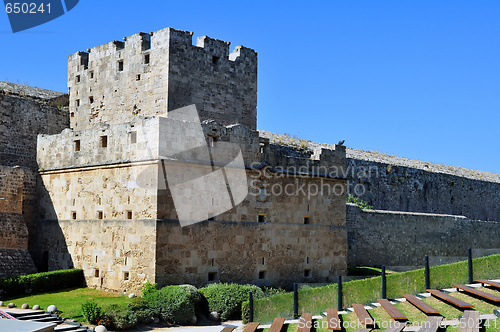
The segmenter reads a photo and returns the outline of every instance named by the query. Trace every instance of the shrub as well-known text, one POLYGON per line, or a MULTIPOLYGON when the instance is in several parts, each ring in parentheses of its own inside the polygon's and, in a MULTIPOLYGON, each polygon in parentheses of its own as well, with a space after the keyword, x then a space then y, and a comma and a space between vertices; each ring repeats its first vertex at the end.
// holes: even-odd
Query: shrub
POLYGON ((249 292, 252 291, 255 299, 264 297, 263 291, 258 287, 254 285, 223 284, 222 284, 212 284, 204 288, 200 289, 200 291, 208 301, 209 311, 215 311, 219 313, 221 320, 227 320, 231 318, 236 318, 241 317, 242 303, 248 300, 249 292))
POLYGON ((121 307, 115 304, 108 307, 106 313, 110 318, 115 328, 119 330, 124 330, 132 328, 136 326, 138 321, 138 318, 136 314, 132 309, 128 308, 121 307))
POLYGON ((144 304, 147 313, 153 316, 160 317, 164 320, 170 322, 183 325, 190 323, 195 315, 195 307, 187 291, 183 288, 179 286, 168 286, 158 290, 146 294, 143 298, 144 304))
POLYGON ((67 270, 63 270, 39 273, 21 276, 8 277, 0 280, 0 295, 9 296, 26 294, 27 293, 35 293, 57 290, 74 287, 81 287, 84 283, 84 277, 83 270, 79 269, 71 269, 67 270))
POLYGON ((103 314, 105 315, 101 315, 97 323, 97 325, 101 325, 107 328, 108 330, 113 328, 113 323, 111 317, 107 316, 109 315, 103 314))
POLYGON ((83 316, 86 321, 92 324, 97 324, 102 314, 102 308, 93 300, 89 300, 85 302, 84 302, 81 307, 82 313, 83 316))
POLYGON ((194 286, 187 284, 186 284, 178 286, 180 287, 186 291, 191 300, 195 306, 199 304, 202 298, 202 296, 198 289, 194 286))
POLYGON ((356 204, 359 208, 364 209, 373 209, 373 206, 369 205, 368 203, 361 199, 352 195, 353 194, 348 194, 347 199, 347 203, 352 203, 356 204))
POLYGON ((147 294, 158 290, 157 285, 157 283, 151 283, 148 281, 146 281, 146 282, 141 289, 142 296, 144 296, 147 294))

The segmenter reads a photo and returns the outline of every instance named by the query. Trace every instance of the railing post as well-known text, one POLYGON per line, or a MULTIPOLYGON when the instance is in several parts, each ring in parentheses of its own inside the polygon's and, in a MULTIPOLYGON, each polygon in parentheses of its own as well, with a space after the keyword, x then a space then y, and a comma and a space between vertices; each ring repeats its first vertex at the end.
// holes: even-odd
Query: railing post
POLYGON ((343 310, 342 295, 342 277, 340 274, 338 277, 338 311, 342 311, 343 310))
POLYGON ((297 285, 298 284, 294 283, 293 288, 293 302, 294 300, 293 307, 293 312, 295 320, 297 317, 298 319, 298 292, 297 285))
POLYGON ((250 290, 249 295, 249 322, 253 322, 253 294, 250 290))
POLYGON ((429 262, 429 258, 426 254, 425 259, 425 290, 430 289, 430 277, 429 262))
POLYGON ((387 298, 386 293, 386 276, 385 265, 383 265, 382 268, 382 299, 386 299, 387 298))
POLYGON ((468 248, 468 283, 471 284, 473 283, 473 267, 472 256, 472 252, 471 248, 468 248))

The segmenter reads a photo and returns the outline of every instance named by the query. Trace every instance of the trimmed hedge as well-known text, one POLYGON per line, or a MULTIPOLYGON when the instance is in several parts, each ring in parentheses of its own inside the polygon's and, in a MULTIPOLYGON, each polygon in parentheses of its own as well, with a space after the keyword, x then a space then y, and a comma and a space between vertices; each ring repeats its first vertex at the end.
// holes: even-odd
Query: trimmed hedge
MULTIPOLYGON (((155 317, 159 317, 165 321, 182 325, 186 325, 191 323, 195 314, 195 305, 191 298, 191 294, 182 287, 178 286, 166 286, 159 290, 153 290, 145 294, 140 302, 136 305, 135 310, 141 312, 139 316, 148 315, 155 317)), ((139 317, 139 320, 143 321, 143 317, 139 317)))
MULTIPOLYGON (((276 317, 293 318, 293 293, 285 293, 261 299, 254 300, 254 320, 263 323, 269 323, 276 317)), ((342 284, 343 292, 343 303, 344 307, 357 303, 367 304, 374 301, 381 296, 381 276, 346 282, 342 284)), ((317 313, 325 311, 329 307, 337 308, 337 284, 326 286, 299 290, 299 312, 308 312, 317 313)), ((396 298, 405 293, 413 294, 425 291, 424 268, 400 273, 394 273, 386 276, 388 298, 396 298)), ((467 260, 455 263, 430 267, 430 288, 444 288, 449 287, 454 283, 468 283, 468 265, 467 260)), ((474 278, 492 279, 500 277, 500 254, 473 259, 474 278)), ((249 316, 248 300, 242 304, 242 318, 244 322, 248 321, 249 316)))
POLYGON ((0 295, 5 296, 10 296, 44 292, 76 287, 80 287, 84 286, 84 274, 82 269, 69 269, 67 270, 62 270, 32 274, 21 276, 8 277, 0 280, 0 295))
POLYGON ((208 308, 210 312, 217 311, 220 315, 220 319, 224 321, 233 318, 237 318, 241 317, 242 307, 242 303, 248 300, 250 291, 252 291, 255 299, 264 298, 264 293, 258 286, 252 285, 245 285, 222 283, 216 283, 200 289, 200 293, 205 297, 208 303, 208 308))

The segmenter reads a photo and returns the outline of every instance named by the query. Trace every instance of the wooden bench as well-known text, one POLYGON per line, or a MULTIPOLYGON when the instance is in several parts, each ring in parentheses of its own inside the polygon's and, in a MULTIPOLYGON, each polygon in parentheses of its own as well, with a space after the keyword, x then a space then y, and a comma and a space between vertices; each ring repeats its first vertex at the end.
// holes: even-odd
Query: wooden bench
POLYGON ((342 328, 341 322, 339 317, 337 309, 327 309, 327 317, 328 325, 327 329, 330 330, 341 330, 342 328))
POLYGON ((248 323, 246 327, 244 328, 243 332, 255 332, 256 328, 257 329, 260 324, 259 322, 250 322, 252 323, 248 323))
POLYGON ((236 327, 231 327, 227 326, 229 327, 225 327, 219 332, 232 332, 235 328, 236 327))
POLYGON ((495 295, 484 292, 464 285, 459 284, 455 284, 451 286, 454 287, 463 291, 467 293, 475 295, 482 298, 496 303, 500 302, 500 297, 495 295))
POLYGON ((299 326, 297 332, 310 332, 312 325, 312 313, 303 313, 299 321, 299 326))
POLYGON ((280 332, 284 324, 285 320, 285 318, 275 318, 272 323, 272 324, 269 329, 268 332, 280 332))
POLYGON ((479 332, 480 328, 480 313, 479 311, 469 310, 465 310, 463 316, 460 320, 460 332, 479 332))
POLYGON ((434 289, 427 289, 427 291, 436 297, 442 300, 452 304, 460 308, 471 308, 475 307, 473 305, 458 299, 438 290, 434 289))
POLYGON ((376 324, 375 323, 368 312, 367 311, 362 304, 352 304, 353 308, 361 324, 365 325, 365 327, 369 326, 373 326, 376 324))
POLYGON ((438 310, 434 308, 428 304, 422 301, 415 296, 410 294, 403 294, 403 297, 410 303, 416 307, 427 315, 436 315, 440 314, 439 310, 438 310))
POLYGON ((389 300, 385 299, 376 299, 391 317, 392 318, 397 321, 401 321, 401 320, 405 321, 407 320, 406 316, 399 311, 389 300))
POLYGON ((431 316, 425 321, 423 326, 417 331, 422 332, 435 332, 439 329, 441 321, 442 321, 443 317, 439 316, 431 316))
POLYGON ((391 325, 383 332, 400 332, 406 327, 406 323, 400 322, 394 322, 396 323, 391 323, 391 325))
POLYGON ((476 282, 478 282, 482 284, 483 286, 486 285, 492 286, 496 288, 500 288, 500 283, 492 281, 480 279, 476 280, 476 282))

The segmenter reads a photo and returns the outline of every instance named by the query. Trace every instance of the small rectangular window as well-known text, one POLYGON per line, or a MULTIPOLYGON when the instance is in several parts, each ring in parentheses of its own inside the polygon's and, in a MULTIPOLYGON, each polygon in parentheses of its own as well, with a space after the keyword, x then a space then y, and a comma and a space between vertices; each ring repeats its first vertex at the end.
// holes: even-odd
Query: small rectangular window
POLYGON ((77 82, 75 83, 79 83, 81 80, 80 75, 76 75, 75 81, 77 82))
POLYGON ((76 212, 72 212, 72 219, 76 220, 77 218, 77 213, 76 212))
POLYGON ((80 106, 80 100, 78 99, 77 98, 75 102, 77 107, 80 106))
POLYGON ((123 60, 119 60, 121 61, 118 61, 118 71, 123 71, 124 69, 124 65, 123 60))
POLYGON ((75 113, 73 112, 72 113, 71 111, 70 116, 72 119, 75 115, 75 113))
POLYGON ((94 103, 94 98, 95 97, 91 96, 89 98, 89 103, 92 104, 94 103))
POLYGON ((258 278, 259 279, 265 279, 266 273, 266 271, 259 271, 258 278))
POLYGON ((136 77, 136 81, 139 81, 141 79, 141 75, 139 74, 137 74, 136 77))
POLYGON ((93 79, 94 77, 94 73, 95 72, 91 71, 89 73, 90 78, 93 79))
POLYGON ((208 279, 209 283, 211 281, 215 281, 217 277, 217 272, 208 272, 208 279))
POLYGON ((80 140, 75 140, 74 143, 74 151, 78 152, 79 150, 80 152, 80 140))
POLYGON ((147 54, 144 56, 144 64, 149 64, 150 62, 150 56, 151 55, 147 54))
POLYGON ((265 259, 263 256, 262 261, 262 265, 265 265, 265 259))
POLYGON ((99 269, 95 269, 95 277, 98 278, 99 276, 99 269))
POLYGON ((103 212, 102 211, 98 211, 98 219, 103 219, 103 212))
POLYGON ((266 220, 265 215, 259 214, 258 217, 258 222, 265 222, 266 220))
POLYGON ((125 281, 129 280, 129 272, 124 272, 123 277, 123 278, 125 281))
POLYGON ((304 272, 304 277, 309 278, 312 276, 311 269, 305 269, 304 272))
POLYGON ((132 219, 133 214, 132 211, 127 211, 127 219, 132 219))
POLYGON ((219 61, 220 57, 216 56, 213 56, 212 58, 212 62, 213 64, 217 64, 219 61))
POLYGON ((107 136, 101 136, 101 147, 103 148, 107 148, 107 142, 108 144, 107 136))
POLYGON ((304 224, 310 224, 310 217, 304 217, 304 224))
POLYGON ((137 133, 138 132, 134 131, 129 134, 130 136, 130 143, 133 144, 137 143, 137 133))

